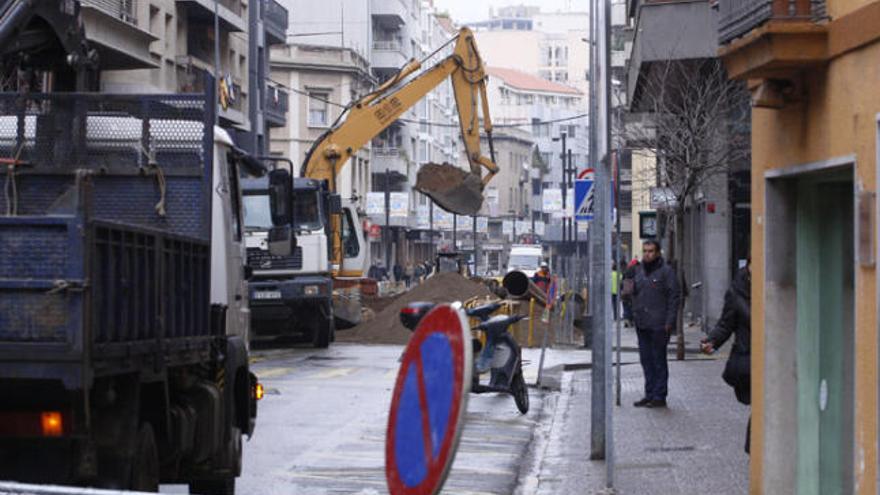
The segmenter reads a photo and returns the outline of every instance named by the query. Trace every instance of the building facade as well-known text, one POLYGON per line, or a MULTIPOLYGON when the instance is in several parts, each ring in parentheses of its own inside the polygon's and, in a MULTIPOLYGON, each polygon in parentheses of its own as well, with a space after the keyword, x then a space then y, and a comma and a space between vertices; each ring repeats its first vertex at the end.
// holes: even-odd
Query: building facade
MULTIPOLYGON (((561 190, 563 183, 563 148, 562 135, 566 135, 565 146, 566 155, 570 149, 574 167, 578 169, 586 168, 586 129, 579 118, 584 104, 584 95, 575 88, 514 69, 489 66, 487 70, 489 75, 488 96, 492 103, 493 123, 502 126, 514 126, 526 132, 535 146, 532 153, 536 155, 532 168, 540 170, 540 177, 532 177, 530 190, 531 202, 529 210, 522 213, 527 215, 521 218, 530 224, 541 222, 548 227, 540 235, 548 242, 562 241, 561 222, 553 222, 554 216, 562 212, 543 211, 543 193, 547 190, 561 190)), ((574 201, 570 196, 567 201, 574 201)))
POLYGON ((175 93, 204 92, 205 73, 220 78, 219 124, 231 131, 237 145, 256 154, 265 154, 265 129, 284 120, 283 96, 277 92, 267 93, 265 66, 265 50, 273 44, 282 43, 288 22, 288 11, 275 0, 196 0, 186 1, 164 0, 81 0, 83 22, 88 39, 98 50, 101 70, 100 91, 111 93, 175 93), (215 34, 219 34, 219 44, 215 44, 215 34))
MULTIPOLYGON (((293 175, 298 177, 307 154, 313 144, 336 120, 349 102, 366 94, 374 88, 375 80, 369 71, 369 63, 354 50, 331 46, 320 46, 301 44, 274 47, 271 53, 271 67, 270 88, 276 87, 285 89, 291 93, 287 115, 283 125, 271 130, 271 154, 288 158, 294 163, 293 175)), ((366 194, 371 188, 370 162, 371 150, 369 144, 356 152, 354 156, 342 169, 338 178, 337 191, 343 198, 354 198, 362 211, 366 206, 366 194)))
MULTIPOLYGON (((744 222, 734 222, 736 209, 749 206, 732 201, 746 184, 732 180, 748 172, 747 144, 742 144, 742 153, 723 149, 726 141, 739 143, 748 139, 733 124, 734 112, 717 111, 712 117, 716 129, 704 133, 696 146, 711 158, 711 168, 695 158, 689 162, 668 160, 665 156, 681 152, 681 147, 664 148, 664 136, 675 132, 668 124, 671 113, 686 118, 698 112, 696 102, 728 84, 717 59, 717 32, 718 13, 708 1, 649 2, 634 0, 627 5, 632 30, 632 40, 625 75, 626 101, 630 115, 624 119, 623 132, 633 153, 656 158, 655 168, 639 169, 639 178, 632 174, 633 188, 654 190, 656 194, 648 209, 633 213, 633 229, 640 223, 653 222, 656 209, 656 235, 664 244, 665 254, 673 258, 690 288, 685 305, 686 320, 708 328, 721 316, 725 293, 733 273, 749 257, 745 244, 737 240, 749 237, 744 222), (710 171, 701 172, 696 186, 690 187, 675 178, 677 171, 700 170, 702 166, 710 171), (681 206, 665 199, 685 193, 681 206), (670 99, 679 98, 688 102, 682 105, 670 104, 670 99), (676 214, 680 224, 675 226, 676 214)), ((736 105, 749 111, 745 91, 736 105)), ((736 114, 745 123, 748 119, 736 114)))
POLYGON ((843 493, 876 494, 878 489, 878 381, 877 202, 880 126, 880 2, 833 0, 792 4, 774 1, 769 9, 759 2, 739 3, 721 0, 719 27, 720 53, 731 77, 748 81, 752 90, 752 192, 751 196, 752 260, 752 414, 751 493, 843 493))

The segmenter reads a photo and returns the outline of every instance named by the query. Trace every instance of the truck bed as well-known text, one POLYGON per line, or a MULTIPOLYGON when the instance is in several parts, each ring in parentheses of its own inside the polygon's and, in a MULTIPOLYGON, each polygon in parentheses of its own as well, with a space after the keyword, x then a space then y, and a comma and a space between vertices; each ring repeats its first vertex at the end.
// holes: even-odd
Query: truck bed
POLYGON ((170 365, 207 359, 213 338, 222 334, 222 318, 212 319, 210 300, 210 235, 211 167, 213 115, 203 96, 21 95, 0 94, 0 158, 18 158, 21 162, 12 169, 0 166, 0 183, 15 183, 15 196, 0 194, 0 378, 63 379, 67 388, 80 388, 101 374, 141 370, 157 372, 170 365), (161 216, 156 205, 162 200, 166 212, 161 216))

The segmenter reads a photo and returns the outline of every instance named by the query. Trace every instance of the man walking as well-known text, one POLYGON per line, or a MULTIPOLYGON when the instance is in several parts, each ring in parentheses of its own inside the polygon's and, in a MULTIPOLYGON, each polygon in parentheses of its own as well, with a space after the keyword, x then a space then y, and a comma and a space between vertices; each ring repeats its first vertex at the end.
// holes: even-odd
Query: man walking
POLYGON ((661 256, 659 243, 652 240, 644 242, 642 262, 635 268, 632 310, 637 332, 640 360, 645 378, 645 397, 634 403, 634 407, 666 407, 668 375, 667 354, 667 345, 676 322, 680 293, 675 272, 664 260, 661 256))

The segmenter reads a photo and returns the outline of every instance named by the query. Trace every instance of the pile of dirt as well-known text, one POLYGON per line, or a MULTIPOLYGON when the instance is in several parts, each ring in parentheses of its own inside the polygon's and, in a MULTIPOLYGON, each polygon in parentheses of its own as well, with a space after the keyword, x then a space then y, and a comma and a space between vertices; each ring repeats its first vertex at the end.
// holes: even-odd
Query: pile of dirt
POLYGON ((485 285, 471 281, 456 273, 442 273, 432 277, 416 287, 396 298, 392 303, 376 314, 374 318, 359 325, 350 330, 337 332, 337 341, 380 344, 406 344, 411 334, 399 321, 399 311, 409 303, 420 301, 442 303, 447 303, 455 301, 464 301, 472 297, 492 295, 485 285))

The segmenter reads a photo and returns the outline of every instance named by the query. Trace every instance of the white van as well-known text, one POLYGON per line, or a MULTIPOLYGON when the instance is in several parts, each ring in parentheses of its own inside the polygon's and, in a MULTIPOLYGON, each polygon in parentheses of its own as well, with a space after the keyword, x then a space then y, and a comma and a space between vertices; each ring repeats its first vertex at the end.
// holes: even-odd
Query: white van
POLYGON ((507 272, 518 270, 524 272, 527 276, 532 277, 537 270, 543 258, 542 246, 538 245, 513 245, 510 250, 507 269, 507 272))

